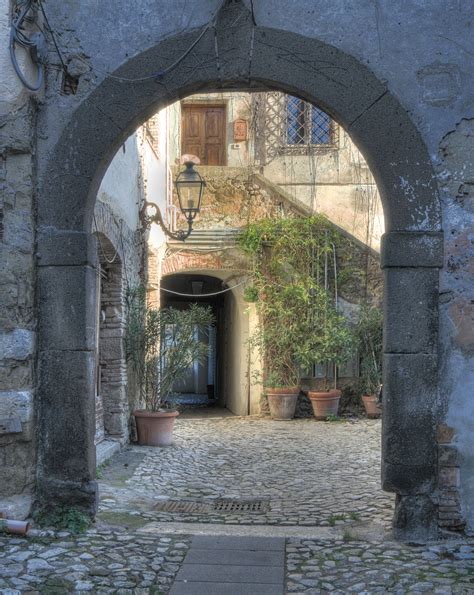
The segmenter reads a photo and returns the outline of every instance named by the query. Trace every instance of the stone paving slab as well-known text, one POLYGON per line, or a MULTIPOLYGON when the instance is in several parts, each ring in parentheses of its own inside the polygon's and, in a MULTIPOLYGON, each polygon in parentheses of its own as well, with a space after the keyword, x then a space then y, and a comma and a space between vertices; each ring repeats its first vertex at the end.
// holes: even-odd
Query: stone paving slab
POLYGON ((190 564, 184 563, 178 572, 175 581, 200 582, 223 582, 269 584, 282 584, 284 580, 284 566, 260 566, 238 565, 220 565, 216 560, 216 563, 204 565, 198 564, 190 564))
POLYGON ((226 582, 219 583, 197 582, 187 583, 179 582, 175 582, 170 592, 170 595, 284 595, 284 589, 283 585, 279 585, 273 584, 269 585, 254 583, 245 583, 247 584, 226 582))
POLYGON ((223 549, 219 550, 209 549, 195 549, 193 546, 186 556, 184 564, 213 564, 218 563, 221 565, 235 565, 258 566, 283 566, 285 562, 284 548, 280 551, 237 550, 233 550, 223 549))
POLYGON ((203 536, 199 535, 192 538, 192 549, 211 550, 237 550, 260 551, 279 551, 284 552, 285 548, 285 539, 269 537, 256 537, 212 536, 203 536))

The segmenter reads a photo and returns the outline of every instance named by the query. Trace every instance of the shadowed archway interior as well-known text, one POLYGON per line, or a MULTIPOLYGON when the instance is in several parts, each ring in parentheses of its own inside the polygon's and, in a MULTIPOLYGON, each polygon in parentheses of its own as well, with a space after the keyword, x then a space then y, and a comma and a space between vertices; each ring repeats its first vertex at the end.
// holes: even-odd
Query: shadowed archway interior
POLYGON ((435 506, 431 497, 437 486, 435 429, 437 424, 438 278, 442 260, 442 239, 440 205, 428 153, 406 110, 365 65, 332 46, 288 32, 255 26, 250 13, 241 2, 226 4, 219 13, 215 30, 206 30, 192 52, 178 60, 196 39, 199 31, 169 38, 132 57, 110 76, 99 76, 94 91, 78 100, 64 117, 65 125, 58 138, 52 138, 47 157, 39 163, 38 222, 39 385, 37 507, 44 509, 70 504, 94 513, 96 505, 94 430, 95 268, 97 251, 91 229, 94 203, 99 184, 117 148, 138 125, 162 107, 192 93, 231 89, 247 90, 278 89, 320 106, 347 130, 368 162, 378 186, 384 210, 386 228, 382 256, 385 280, 384 392, 382 470, 384 488, 398 494, 394 525, 398 536, 432 535, 436 532, 435 506), (166 75, 135 81, 152 73, 177 63, 166 75))

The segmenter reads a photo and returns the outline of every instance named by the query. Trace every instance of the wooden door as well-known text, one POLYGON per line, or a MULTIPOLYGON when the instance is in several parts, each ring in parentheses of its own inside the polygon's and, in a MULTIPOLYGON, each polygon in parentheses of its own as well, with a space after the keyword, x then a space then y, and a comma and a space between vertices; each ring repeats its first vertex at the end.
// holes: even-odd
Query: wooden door
POLYGON ((184 105, 182 108, 182 125, 181 154, 192 154, 198 156, 202 165, 226 165, 225 125, 226 121, 225 106, 203 105, 184 105))

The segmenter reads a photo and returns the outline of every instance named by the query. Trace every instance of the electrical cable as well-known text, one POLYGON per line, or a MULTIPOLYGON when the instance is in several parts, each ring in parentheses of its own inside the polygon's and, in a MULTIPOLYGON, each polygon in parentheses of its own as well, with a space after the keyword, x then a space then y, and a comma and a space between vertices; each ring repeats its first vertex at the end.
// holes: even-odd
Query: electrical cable
POLYGON ((232 287, 229 287, 221 291, 204 294, 190 294, 178 292, 161 287, 160 286, 160 290, 171 294, 176 295, 183 297, 194 297, 192 298, 210 297, 222 294, 232 290, 247 283, 249 281, 245 280, 232 287))
POLYGON ((46 56, 44 44, 44 36, 40 33, 36 33, 34 40, 29 38, 23 31, 23 23, 27 15, 32 8, 35 0, 19 0, 15 8, 10 31, 9 44, 9 51, 12 64, 19 79, 26 88, 33 92, 38 92, 43 83, 43 66, 46 60, 46 56), (36 83, 32 83, 27 80, 18 62, 16 55, 16 44, 28 50, 32 59, 36 63, 37 71, 36 83))
POLYGON ((60 60, 63 69, 66 74, 67 72, 67 68, 60 51, 53 31, 52 27, 51 27, 46 13, 43 4, 43 0, 38 0, 41 12, 45 21, 46 27, 51 36, 57 54, 60 60))

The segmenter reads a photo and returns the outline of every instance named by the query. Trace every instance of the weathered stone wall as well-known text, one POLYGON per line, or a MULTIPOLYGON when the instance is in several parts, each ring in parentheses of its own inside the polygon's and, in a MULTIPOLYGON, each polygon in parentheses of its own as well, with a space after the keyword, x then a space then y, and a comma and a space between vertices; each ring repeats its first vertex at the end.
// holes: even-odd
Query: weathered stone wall
MULTIPOLYGON (((36 383, 35 365, 36 333, 35 301, 34 216, 34 167, 36 110, 37 106, 36 98, 27 93, 19 82, 10 63, 8 52, 9 18, 9 2, 3 2, 0 8, 0 37, 2 41, 0 52, 0 70, 1 74, 0 95, 0 467, 1 471, 0 490, 0 510, 13 515, 22 516, 28 512, 34 480, 35 464, 34 431, 34 403, 36 383)), ((20 54, 20 62, 29 76, 28 62, 20 54)))
MULTIPOLYGON (((84 293, 91 257, 85 247, 91 226, 91 205, 108 161, 135 125, 162 106, 186 94, 226 86, 259 88, 267 84, 317 102, 348 128, 370 165, 383 200, 388 233, 384 242, 387 298, 386 378, 392 399, 385 405, 384 486, 397 493, 397 535, 408 535, 411 526, 432 535, 438 477, 435 429, 443 421, 455 430, 453 441, 460 455, 460 504, 468 529, 474 529, 473 487, 474 463, 472 440, 474 409, 471 397, 474 377, 470 312, 473 283, 461 246, 471 246, 468 233, 474 222, 470 199, 472 154, 465 149, 472 141, 470 122, 474 116, 471 44, 472 4, 463 0, 348 2, 315 3, 303 1, 289 7, 287 0, 254 1, 254 22, 247 13, 237 20, 220 21, 215 31, 209 29, 193 52, 180 61, 169 76, 156 72, 176 62, 196 38, 198 29, 210 22, 221 3, 216 0, 201 0, 198 7, 166 2, 107 0, 95 4, 92 19, 90 3, 52 1, 46 7, 68 70, 78 78, 77 94, 61 94, 60 62, 51 43, 46 96, 39 113, 35 166, 39 181, 38 206, 40 286, 54 289, 39 310, 44 323, 40 334, 42 403, 53 402, 59 380, 58 361, 67 369, 82 369, 81 379, 63 393, 70 407, 89 406, 91 349, 86 327, 88 304, 77 299, 79 331, 66 342, 61 338, 58 321, 47 315, 55 295, 67 296, 64 286, 57 281, 60 266, 77 289, 71 299, 84 293), (445 259, 438 296, 440 242, 444 242, 445 259), (129 84, 124 78, 148 76, 153 78, 129 84), (437 186, 441 187, 442 219, 438 207, 437 186), (436 182, 429 172, 436 168, 436 182)), ((73 452, 63 427, 45 424, 41 427, 49 432, 49 444, 41 443, 41 499, 83 497, 89 506, 94 494, 89 434, 75 436, 73 452), (67 469, 45 456, 47 446, 54 448, 58 459, 68 461, 67 469), (84 451, 83 460, 72 456, 84 451), (85 479, 78 487, 77 476, 85 479)), ((12 98, 10 85, 1 91, 1 116, 10 121, 2 127, 1 154, 27 160, 32 145, 26 117, 32 103, 25 95, 12 98)), ((11 263, 20 255, 21 268, 2 262, 12 292, 5 309, 16 312, 14 327, 29 330, 30 319, 22 317, 31 310, 32 257, 1 245, 11 263), (26 272, 25 290, 16 282, 26 272)), ((2 6, 2 53, 8 47, 8 7, 2 6)), ((16 179, 13 194, 22 186, 24 179, 16 179)), ((40 409, 39 421, 45 421, 44 409, 40 409)))

